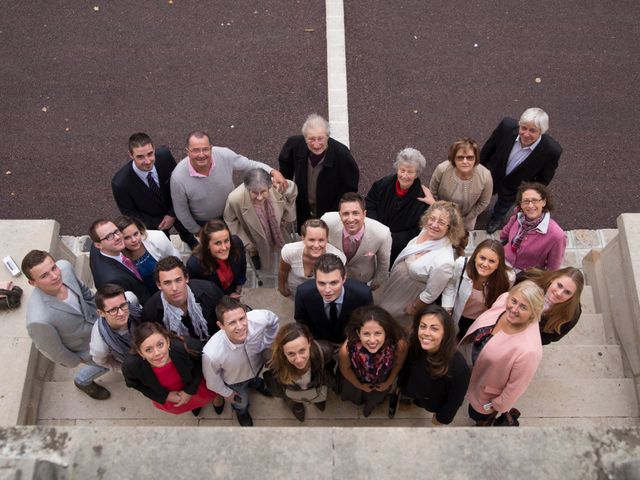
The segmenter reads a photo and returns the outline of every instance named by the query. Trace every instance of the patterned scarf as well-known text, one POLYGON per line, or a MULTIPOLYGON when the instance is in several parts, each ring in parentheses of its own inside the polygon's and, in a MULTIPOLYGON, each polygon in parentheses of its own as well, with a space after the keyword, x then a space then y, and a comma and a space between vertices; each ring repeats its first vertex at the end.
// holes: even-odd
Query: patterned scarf
MULTIPOLYGON (((190 334, 187 328, 182 322, 183 310, 168 303, 163 292, 161 298, 164 310, 164 314, 163 321, 166 328, 170 331, 180 336, 189 337, 190 334)), ((187 286, 188 295, 187 304, 188 314, 196 334, 201 341, 208 341, 209 335, 207 323, 203 316, 201 307, 196 301, 191 289, 187 286)))
POLYGON ((548 214, 548 212, 545 213, 538 218, 533 220, 529 220, 522 212, 518 212, 517 216, 517 220, 519 224, 518 230, 511 243, 511 247, 514 252, 518 252, 521 246, 522 242, 528 233, 536 229, 539 225, 545 218, 548 214))
POLYGON ((270 197, 267 197, 262 204, 255 203, 254 206, 256 213, 262 225, 270 245, 275 249, 281 249, 285 242, 284 242, 280 228, 280 224, 276 218, 273 206, 270 197))
POLYGON ((384 346, 373 355, 363 346, 361 342, 352 343, 348 342, 347 346, 352 369, 360 382, 373 385, 383 383, 388 377, 393 367, 395 356, 395 345, 388 345, 384 346))
POLYGON ((116 359, 120 362, 122 362, 129 351, 131 344, 130 334, 131 322, 130 318, 128 322, 127 332, 121 336, 109 326, 105 318, 101 317, 97 321, 100 335, 105 343, 109 348, 116 359))

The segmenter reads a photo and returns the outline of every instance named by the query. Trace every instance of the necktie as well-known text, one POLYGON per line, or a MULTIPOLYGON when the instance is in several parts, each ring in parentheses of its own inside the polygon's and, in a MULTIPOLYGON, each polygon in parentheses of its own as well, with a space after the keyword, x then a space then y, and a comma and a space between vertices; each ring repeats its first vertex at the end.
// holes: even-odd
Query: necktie
POLYGON ((335 301, 331 302, 330 303, 330 321, 332 325, 336 325, 338 322, 338 316, 337 305, 335 301))
POLYGON ((161 193, 159 185, 156 182, 151 172, 149 172, 147 176, 148 185, 150 189, 153 193, 159 197, 161 197, 161 193))
POLYGON ((132 260, 127 257, 123 255, 121 255, 122 262, 138 279, 142 281, 142 278, 139 273, 132 260))
POLYGON ((344 252, 347 259, 347 262, 351 260, 355 254, 357 250, 357 243, 355 238, 351 236, 349 236, 348 243, 349 247, 348 248, 348 252, 344 252))

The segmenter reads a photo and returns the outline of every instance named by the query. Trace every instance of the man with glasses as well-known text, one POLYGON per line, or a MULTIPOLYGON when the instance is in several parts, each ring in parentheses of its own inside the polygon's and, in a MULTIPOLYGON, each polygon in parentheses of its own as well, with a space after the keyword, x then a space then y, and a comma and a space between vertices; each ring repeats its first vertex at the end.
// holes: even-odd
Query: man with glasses
POLYGON ((94 324, 91 335, 90 346, 90 353, 93 360, 96 364, 113 370, 120 371, 124 359, 131 347, 131 339, 130 335, 133 329, 141 320, 142 310, 137 302, 129 302, 122 287, 114 284, 105 284, 96 292, 95 301, 98 313, 100 317, 94 324))
POLYGON ((261 167, 271 175, 274 185, 280 190, 284 192, 287 187, 287 182, 280 172, 263 163, 251 160, 224 147, 212 146, 209 135, 202 131, 195 131, 188 134, 186 151, 187 155, 176 167, 171 176, 171 194, 175 213, 182 224, 193 234, 197 234, 204 223, 215 218, 222 218, 223 213, 228 196, 235 188, 233 181, 233 172, 237 170, 247 170, 261 167))
POLYGON ((77 278, 70 263, 64 260, 56 262, 48 252, 39 250, 31 250, 22 261, 22 270, 34 289, 28 301, 26 327, 29 334, 35 345, 42 354, 55 363, 72 369, 82 363, 86 365, 76 372, 74 380, 76 387, 94 399, 104 400, 110 397, 109 391, 94 381, 109 369, 97 365, 92 361, 89 348, 92 329, 98 318, 94 297, 89 288, 77 278))
POLYGON ((486 228, 487 233, 492 234, 501 227, 515 200, 518 188, 522 182, 538 182, 548 186, 554 176, 562 151, 560 144, 546 133, 549 127, 549 118, 547 113, 539 108, 529 108, 523 113, 518 121, 512 118, 504 118, 484 145, 480 153, 480 163, 490 170, 493 178, 493 193, 498 195, 491 217, 486 228))
POLYGON ((150 294, 132 260, 126 257, 123 253, 125 246, 122 234, 112 221, 105 219, 99 219, 93 222, 89 230, 89 236, 93 242, 90 252, 90 267, 96 288, 99 288, 108 283, 113 283, 122 287, 125 291, 129 291, 136 295, 138 301, 142 304, 148 300, 150 294))

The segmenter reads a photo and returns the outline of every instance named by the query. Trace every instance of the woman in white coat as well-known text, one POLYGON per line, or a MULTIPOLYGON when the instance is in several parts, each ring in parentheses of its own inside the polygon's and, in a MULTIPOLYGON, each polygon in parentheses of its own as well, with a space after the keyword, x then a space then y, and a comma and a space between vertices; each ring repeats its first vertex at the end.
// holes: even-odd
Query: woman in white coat
POLYGON ((462 220, 458 207, 450 201, 436 201, 421 218, 421 232, 400 252, 393 265, 389 279, 382 288, 376 291, 376 304, 385 309, 395 317, 405 315, 414 315, 417 310, 436 301, 440 296, 448 283, 453 273, 454 259, 454 248, 458 247, 465 234, 462 220))
POLYGON ((174 256, 181 258, 179 253, 164 232, 157 230, 147 230, 145 226, 139 219, 122 215, 116 218, 114 222, 116 226, 122 233, 125 246, 124 255, 132 261, 150 293, 152 294, 158 290, 154 278, 154 270, 157 262, 163 258, 170 256, 174 256))
POLYGON ((284 244, 291 242, 292 223, 296 220, 296 208, 297 186, 292 180, 287 180, 287 187, 283 194, 273 185, 270 175, 264 169, 256 168, 247 171, 243 183, 230 193, 224 211, 224 220, 232 234, 238 236, 242 241, 256 268, 268 271, 279 262, 273 262, 273 257, 277 255, 284 244))

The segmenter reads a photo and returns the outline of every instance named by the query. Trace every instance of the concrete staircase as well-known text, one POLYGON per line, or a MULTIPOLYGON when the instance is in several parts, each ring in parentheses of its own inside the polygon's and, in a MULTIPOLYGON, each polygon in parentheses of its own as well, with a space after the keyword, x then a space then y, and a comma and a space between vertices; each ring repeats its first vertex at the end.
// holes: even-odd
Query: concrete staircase
MULTIPOLYGON (((582 296, 583 314, 576 328, 560 342, 544 347, 543 361, 532 384, 516 406, 522 411, 521 426, 635 426, 640 425, 637 399, 633 379, 626 378, 620 346, 606 343, 603 316, 595 312, 591 288, 587 287, 582 296)), ((155 410, 150 401, 136 391, 126 388, 120 374, 110 373, 98 380, 112 392, 112 398, 103 402, 93 401, 75 388, 72 382, 73 374, 71 370, 55 366, 44 383, 36 424, 49 426, 58 425, 95 426, 99 425, 198 426, 236 426, 237 423, 228 405, 221 416, 216 415, 211 406, 205 407, 198 418, 188 414, 177 416, 155 410)), ((325 411, 321 412, 313 407, 308 408, 305 426, 342 427, 365 426, 415 427, 430 425, 431 414, 412 406, 401 406, 393 420, 388 419, 386 407, 381 406, 368 418, 362 418, 361 408, 340 400, 331 394, 325 411)), ((256 426, 296 426, 300 424, 280 399, 266 398, 254 393, 251 398, 251 410, 256 426)), ((245 290, 246 302, 256 306, 268 306, 278 314, 283 322, 292 322, 292 300, 283 298, 272 288, 251 288, 245 290)), ((473 423, 467 417, 465 402, 454 421, 454 426, 468 426, 473 423)))

